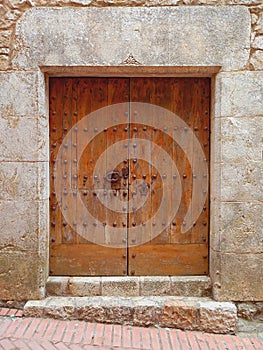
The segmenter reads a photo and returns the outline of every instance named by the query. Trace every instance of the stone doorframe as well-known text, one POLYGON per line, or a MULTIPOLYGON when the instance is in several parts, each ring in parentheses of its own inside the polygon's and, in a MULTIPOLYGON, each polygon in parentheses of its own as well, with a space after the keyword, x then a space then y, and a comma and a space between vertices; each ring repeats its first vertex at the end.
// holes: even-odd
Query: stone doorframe
POLYGON ((212 78, 211 135, 211 157, 210 270, 214 300, 263 300, 262 279, 262 256, 260 226, 255 218, 260 216, 260 191, 257 183, 260 175, 260 123, 262 119, 262 105, 263 93, 260 87, 263 74, 247 70, 250 50, 250 18, 248 9, 244 7, 204 7, 181 7, 139 8, 75 8, 71 7, 57 8, 33 8, 27 11, 16 24, 11 70, 0 72, 2 101, 0 114, 2 126, 5 130, 3 139, 2 166, 7 185, 3 192, 5 203, 2 212, 8 229, 1 237, 1 244, 11 239, 13 243, 12 249, 7 248, 1 257, 3 266, 7 266, 8 277, 0 278, 0 299, 13 299, 20 300, 44 298, 48 272, 49 218, 49 143, 48 76, 204 76, 212 78), (15 173, 19 184, 14 190, 11 174, 15 173), (18 233, 17 226, 21 227, 18 233))

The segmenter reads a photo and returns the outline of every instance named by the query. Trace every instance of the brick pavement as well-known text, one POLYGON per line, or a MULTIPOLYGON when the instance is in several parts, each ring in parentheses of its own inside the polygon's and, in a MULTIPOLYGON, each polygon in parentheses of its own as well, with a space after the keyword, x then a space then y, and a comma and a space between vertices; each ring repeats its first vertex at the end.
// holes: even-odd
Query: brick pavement
POLYGON ((263 350, 263 340, 256 338, 246 338, 229 335, 219 335, 196 332, 191 332, 172 329, 158 328, 148 328, 129 326, 96 324, 82 321, 67 321, 51 319, 26 318, 22 317, 22 312, 15 309, 0 308, 0 350, 82 350, 107 350, 112 349, 119 350, 123 349, 132 350, 144 349, 145 350, 263 350))

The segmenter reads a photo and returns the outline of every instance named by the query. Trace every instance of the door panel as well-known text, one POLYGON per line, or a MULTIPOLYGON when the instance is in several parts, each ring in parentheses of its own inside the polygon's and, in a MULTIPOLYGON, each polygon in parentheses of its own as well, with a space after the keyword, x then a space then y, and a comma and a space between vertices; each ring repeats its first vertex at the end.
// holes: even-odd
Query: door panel
POLYGON ((209 124, 210 80, 206 78, 50 78, 50 166, 51 170, 50 189, 50 219, 51 223, 50 262, 50 275, 191 275, 208 273, 208 218, 209 208, 208 195, 200 216, 186 233, 181 233, 181 228, 192 197, 195 178, 185 150, 174 141, 180 132, 194 152, 195 144, 188 131, 192 129, 203 149, 205 156, 205 161, 209 167, 209 124), (114 121, 116 125, 105 128, 103 124, 108 112, 104 109, 102 118, 98 118, 92 128, 88 121, 83 133, 92 131, 94 138, 87 145, 79 160, 77 150, 79 137, 84 137, 74 125, 89 114, 101 108, 128 101, 149 103, 165 108, 178 116, 189 126, 183 129, 174 124, 171 136, 166 133, 165 118, 159 122, 158 127, 152 126, 159 111, 155 109, 147 116, 147 123, 142 124, 136 110, 131 107, 126 110, 116 109, 114 121), (72 158, 73 162, 69 173, 64 172, 59 189, 62 194, 61 206, 66 206, 67 202, 63 192, 71 180, 72 189, 80 194, 82 201, 94 218, 93 222, 87 222, 86 217, 81 218, 77 200, 74 208, 77 222, 89 236, 90 240, 85 239, 85 235, 79 235, 64 219, 57 201, 54 186, 56 156, 63 139, 73 126, 71 147, 63 146, 63 159, 72 158), (182 181, 182 196, 179 208, 171 221, 168 215, 178 187, 176 181, 182 181), (177 168, 180 179, 175 176, 174 169, 163 155, 163 151, 167 153, 177 168), (120 235, 127 244, 120 248, 107 248, 119 241, 120 235), (123 159, 118 163, 112 153, 113 146, 116 154, 120 146, 123 159), (133 237, 132 232, 134 227, 139 228, 139 234, 133 237), (99 160, 101 173, 96 173, 96 165, 99 160), (163 158, 161 171, 155 166, 163 158), (107 246, 95 244, 98 239, 107 246), (155 221, 155 215, 159 210, 159 219, 155 221), (104 227, 103 233, 99 228, 102 223, 104 227), (109 229, 116 228, 116 235, 109 229), (151 220, 150 228, 145 223, 151 220), (146 140, 143 144, 138 139, 146 140), (123 209, 119 210, 120 202, 123 209))

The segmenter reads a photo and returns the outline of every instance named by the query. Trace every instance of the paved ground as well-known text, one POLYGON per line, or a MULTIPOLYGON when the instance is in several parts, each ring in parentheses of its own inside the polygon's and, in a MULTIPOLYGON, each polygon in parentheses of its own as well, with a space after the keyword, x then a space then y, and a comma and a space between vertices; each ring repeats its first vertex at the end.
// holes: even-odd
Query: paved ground
POLYGON ((27 318, 23 318, 20 310, 12 309, 0 308, 0 350, 81 350, 81 349, 88 350, 107 350, 111 349, 118 350, 124 349, 131 350, 139 349, 150 350, 256 350, 263 350, 263 340, 255 338, 248 338, 226 335, 215 335, 198 332, 184 332, 179 330, 156 328, 149 328, 98 324, 79 321, 68 321, 49 319, 27 318))

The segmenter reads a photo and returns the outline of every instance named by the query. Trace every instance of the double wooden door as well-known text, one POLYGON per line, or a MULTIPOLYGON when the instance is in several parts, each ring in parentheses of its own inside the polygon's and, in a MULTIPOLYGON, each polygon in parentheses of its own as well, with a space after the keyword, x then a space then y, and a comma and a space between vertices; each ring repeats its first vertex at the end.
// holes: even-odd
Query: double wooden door
MULTIPOLYGON (((197 217, 187 216, 193 221, 186 233, 182 230, 186 215, 191 205, 196 177, 188 154, 182 145, 184 140, 193 145, 192 138, 196 139, 202 150, 207 169, 209 165, 209 133, 210 79, 206 78, 86 78, 50 78, 50 275, 97 276, 110 275, 201 275, 208 273, 208 223, 209 204, 207 188, 203 190, 202 207, 197 217), (78 217, 78 206, 75 204, 76 220, 70 224, 65 217, 67 206, 66 182, 74 184, 76 202, 81 199, 93 219, 89 217, 78 217), (62 146, 63 152, 62 165, 70 157, 72 166, 63 173, 60 188, 55 188, 57 157, 62 146), (80 157, 76 151, 78 138, 83 138, 89 133, 94 133, 80 157), (107 114, 115 113, 114 125, 107 123, 107 114), (72 143, 65 145, 65 137, 72 132, 72 143), (90 126, 89 117, 93 112, 97 113, 90 126), (177 142, 173 135, 180 135, 181 144, 177 142), (171 209, 177 200, 176 210, 171 214, 171 209), (167 114, 161 115, 163 111, 171 111, 167 114), (164 160, 159 167, 160 159, 164 160)), ((198 174, 208 179, 208 173, 198 174)))

